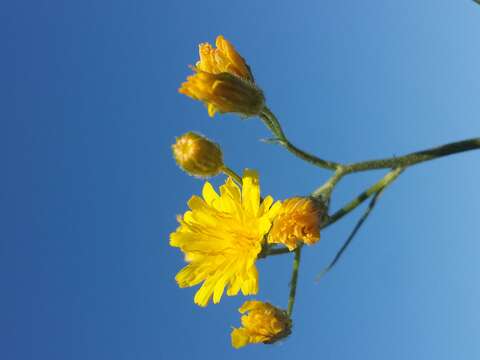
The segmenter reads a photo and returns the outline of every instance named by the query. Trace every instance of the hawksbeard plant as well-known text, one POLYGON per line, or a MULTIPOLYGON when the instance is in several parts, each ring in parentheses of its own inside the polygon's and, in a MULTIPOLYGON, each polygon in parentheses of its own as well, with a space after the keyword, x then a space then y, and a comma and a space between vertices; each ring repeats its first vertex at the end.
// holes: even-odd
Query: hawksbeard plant
POLYGON ((186 266, 174 277, 180 287, 200 286, 193 301, 202 308, 211 302, 218 304, 224 293, 228 296, 245 295, 256 295, 259 291, 257 261, 271 256, 294 253, 287 306, 285 310, 266 302, 254 300, 246 301, 239 310, 243 314, 240 328, 234 328, 231 334, 232 346, 236 348, 255 343, 272 344, 288 336, 292 330, 292 313, 296 295, 296 286, 303 245, 314 246, 320 239, 321 230, 335 223, 367 200, 371 199, 368 207, 335 257, 320 275, 324 275, 336 264, 375 205, 380 195, 407 169, 414 165, 446 156, 480 148, 480 138, 469 139, 397 157, 345 164, 327 160, 301 150, 289 141, 275 115, 267 106, 263 92, 255 82, 251 69, 232 44, 222 36, 216 38, 216 48, 207 43, 199 44, 199 60, 192 68, 193 74, 181 85, 179 92, 204 103, 211 118, 217 113, 235 113, 243 118, 258 117, 272 133, 273 137, 269 142, 281 146, 298 158, 332 173, 328 181, 309 194, 276 201, 271 196, 261 197, 259 172, 246 168, 241 176, 225 165, 221 147, 200 134, 189 132, 177 138, 176 143, 172 147, 174 158, 181 169, 194 177, 205 178, 226 174, 226 180, 217 192, 209 182, 205 182, 201 196, 193 195, 188 202, 189 210, 178 216, 179 227, 170 235, 170 246, 179 248, 184 255, 186 266), (347 175, 375 169, 388 169, 383 177, 341 208, 334 211, 329 210, 330 198, 333 190, 340 180, 347 175))

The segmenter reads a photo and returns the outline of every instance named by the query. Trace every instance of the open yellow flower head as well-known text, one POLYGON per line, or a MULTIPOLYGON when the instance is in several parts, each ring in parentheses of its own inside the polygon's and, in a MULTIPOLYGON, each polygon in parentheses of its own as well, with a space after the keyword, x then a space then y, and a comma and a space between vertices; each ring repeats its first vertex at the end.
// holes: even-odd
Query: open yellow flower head
POLYGON ((220 173, 224 165, 222 152, 219 146, 205 137, 194 132, 188 132, 177 138, 175 143, 172 147, 174 157, 179 167, 189 174, 194 176, 203 177, 211 177, 220 173))
POLYGON ((287 246, 290 251, 294 250, 297 246, 299 241, 309 245, 316 243, 320 238, 320 230, 321 220, 324 210, 320 203, 313 199, 305 197, 294 197, 283 201, 280 211, 274 222, 268 237, 268 243, 279 243, 287 246))
POLYGON ((277 308, 269 303, 258 301, 246 301, 239 310, 242 314, 249 312, 241 317, 242 328, 234 328, 231 334, 231 341, 234 348, 240 348, 248 344, 259 343, 271 344, 287 336, 291 333, 291 328, 292 324, 291 320, 285 311, 277 308))
POLYGON ((216 41, 217 48, 213 48, 209 43, 200 44, 199 49, 200 59, 193 68, 195 73, 187 78, 186 82, 182 83, 179 92, 204 103, 207 107, 209 116, 213 117, 216 112, 223 113, 237 113, 245 117, 258 115, 264 109, 265 99, 263 93, 255 84, 252 73, 244 60, 236 51, 231 43, 219 36, 216 41))
POLYGON ((220 195, 216 193, 211 184, 207 181, 203 188, 203 197, 195 196, 191 197, 187 205, 192 209, 179 218, 180 225, 176 231, 170 235, 170 245, 181 249, 185 254, 185 260, 190 263, 177 274, 176 281, 180 287, 190 287, 203 283, 194 298, 194 303, 205 307, 213 296, 213 303, 218 303, 227 287, 227 296, 234 296, 241 291, 245 296, 258 293, 258 274, 255 264, 257 257, 261 250, 264 237, 271 228, 272 221, 280 207, 280 203, 273 204, 273 197, 267 196, 261 203, 258 174, 254 171, 248 169, 244 171, 242 189, 237 186, 231 178, 227 179, 224 185, 220 187, 220 195))

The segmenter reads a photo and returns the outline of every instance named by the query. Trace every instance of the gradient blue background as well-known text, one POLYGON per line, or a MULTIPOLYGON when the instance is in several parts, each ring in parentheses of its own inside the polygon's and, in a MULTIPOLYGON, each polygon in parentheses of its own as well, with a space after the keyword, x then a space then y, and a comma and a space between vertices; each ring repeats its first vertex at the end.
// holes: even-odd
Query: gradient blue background
MULTIPOLYGON (((232 115, 210 119, 202 105, 176 93, 197 57, 197 44, 224 34, 249 61, 257 80, 292 141, 307 150, 336 161, 349 162, 404 153, 480 134, 480 47, 480 6, 468 0, 383 1, 333 0, 311 1, 98 1, 19 0, 4 3, 0 15, 1 64, 0 201, 0 358, 5 359, 243 359, 480 359, 480 288, 479 153, 467 153, 409 169, 387 192, 342 261, 319 285, 314 282, 315 275, 328 263, 360 215, 359 210, 323 233, 322 242, 304 252, 292 336, 280 345, 231 349, 229 337, 230 328, 239 324, 237 309, 245 297, 224 298, 220 304, 202 309, 193 304, 194 289, 178 289, 173 277, 183 265, 181 252, 168 246, 168 236, 176 227, 175 215, 186 210, 186 200, 201 190, 202 182, 183 174, 171 159, 170 146, 176 136, 191 129, 201 132, 222 144, 227 162, 233 169, 259 168, 263 191, 279 198, 310 192, 328 178, 328 172, 309 166, 278 147, 257 141, 270 135, 258 120, 242 121, 232 115)), ((261 298, 286 307, 291 259, 289 255, 259 262, 261 298)), ((335 192, 332 207, 337 208, 382 175, 382 171, 348 177, 335 192)))

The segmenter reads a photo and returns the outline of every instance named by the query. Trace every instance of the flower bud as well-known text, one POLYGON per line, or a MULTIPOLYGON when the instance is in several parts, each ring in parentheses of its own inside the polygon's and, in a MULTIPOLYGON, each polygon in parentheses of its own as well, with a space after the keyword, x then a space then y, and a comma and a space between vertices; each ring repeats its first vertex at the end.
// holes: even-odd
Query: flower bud
POLYGON ((245 117, 255 116, 260 114, 264 107, 265 101, 263 93, 256 85, 251 70, 245 61, 235 49, 232 44, 220 35, 216 40, 216 48, 207 43, 199 44, 199 55, 200 59, 192 69, 196 73, 186 78, 186 82, 182 83, 179 92, 204 103, 207 107, 209 116, 213 117, 216 112, 223 113, 237 113, 245 117))
POLYGON ((293 197, 282 202, 282 205, 279 213, 276 217, 271 228, 268 238, 268 243, 279 243, 287 246, 290 251, 294 250, 298 246, 298 242, 302 242, 309 245, 316 243, 320 238, 320 226, 325 209, 320 202, 314 199, 306 197, 293 197))
POLYGON ((286 311, 277 308, 268 302, 255 301, 246 301, 239 310, 241 314, 249 312, 241 317, 242 328, 234 328, 231 335, 232 346, 237 349, 251 343, 260 343, 271 344, 291 334, 292 323, 286 311))
POLYGON ((203 43, 199 45, 199 55, 200 59, 196 64, 196 66, 199 70, 215 74, 226 72, 252 82, 254 82, 254 78, 248 65, 240 54, 236 50, 232 44, 221 35, 216 38, 216 49, 208 43, 203 43))
POLYGON ((177 138, 175 143, 172 147, 173 153, 175 160, 181 169, 191 175, 199 177, 211 177, 220 173, 224 165, 223 162, 223 155, 219 146, 205 137, 193 132, 188 132, 177 138))
POLYGON ((194 99, 202 101, 207 107, 209 116, 213 117, 216 112, 223 113, 237 113, 245 117, 255 116, 261 113, 265 103, 265 99, 261 90, 252 82, 243 79, 228 73, 223 73, 215 74, 202 71, 195 68, 196 74, 188 77, 186 82, 182 83, 179 92, 188 96, 194 99))

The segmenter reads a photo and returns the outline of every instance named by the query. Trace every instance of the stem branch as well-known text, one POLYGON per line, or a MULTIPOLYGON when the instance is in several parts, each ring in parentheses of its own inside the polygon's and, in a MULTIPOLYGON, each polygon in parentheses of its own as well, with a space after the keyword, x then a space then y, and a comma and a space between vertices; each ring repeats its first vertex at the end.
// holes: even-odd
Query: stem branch
POLYGON ((277 138, 276 141, 285 148, 293 154, 298 157, 319 167, 332 170, 336 170, 341 164, 319 158, 302 150, 298 148, 289 141, 284 133, 278 120, 274 114, 266 107, 265 107, 260 115, 260 117, 265 124, 272 132, 277 138))
POLYGON ((241 186, 242 184, 242 178, 233 170, 226 166, 223 166, 222 171, 224 174, 232 178, 241 186))
POLYGON ((353 200, 347 204, 342 208, 336 212, 328 219, 326 223, 323 227, 324 228, 334 223, 353 210, 366 200, 371 196, 391 184, 402 172, 405 168, 397 168, 387 173, 382 179, 360 194, 353 200))
POLYGON ((302 246, 298 246, 295 250, 295 255, 294 259, 292 272, 290 284, 290 288, 289 299, 288 303, 287 314, 291 317, 293 310, 293 308, 295 301, 297 284, 299 267, 300 263, 302 246))
POLYGON ((323 159, 302 150, 298 148, 290 142, 284 133, 278 120, 274 114, 265 106, 260 117, 265 124, 277 138, 274 140, 296 156, 321 168, 332 170, 340 172, 339 180, 345 174, 376 169, 406 167, 414 165, 423 162, 454 154, 472 150, 480 149, 480 138, 474 138, 456 142, 425 150, 408 154, 400 157, 394 157, 382 159, 365 161, 343 165, 343 164, 323 159))
POLYGON ((465 140, 451 143, 437 147, 405 155, 400 157, 396 157, 359 162, 351 164, 345 166, 347 173, 357 172, 369 170, 386 168, 407 167, 423 162, 455 154, 472 150, 480 149, 480 138, 473 138, 465 140))
POLYGON ((359 220, 347 239, 342 246, 328 266, 317 275, 317 282, 328 272, 335 266, 338 261, 350 244, 357 233, 368 217, 375 206, 380 196, 386 188, 384 187, 377 192, 375 194, 370 202, 368 207, 362 216, 359 220))
POLYGON ((270 256, 281 255, 287 253, 291 252, 290 251, 288 248, 284 247, 280 248, 277 248, 269 249, 266 254, 265 257, 270 256))
POLYGON ((315 198, 319 198, 325 202, 329 202, 331 194, 334 188, 337 184, 346 174, 344 166, 339 166, 332 176, 320 187, 313 192, 311 196, 315 198))

